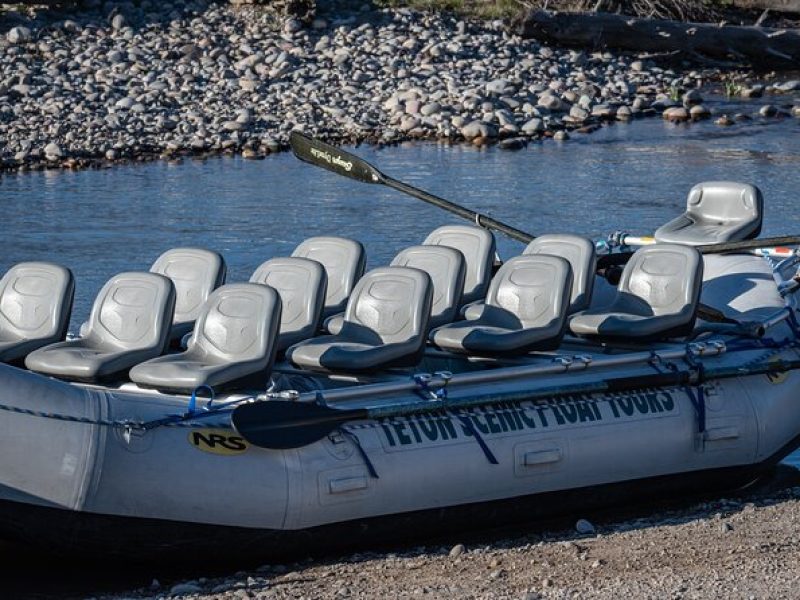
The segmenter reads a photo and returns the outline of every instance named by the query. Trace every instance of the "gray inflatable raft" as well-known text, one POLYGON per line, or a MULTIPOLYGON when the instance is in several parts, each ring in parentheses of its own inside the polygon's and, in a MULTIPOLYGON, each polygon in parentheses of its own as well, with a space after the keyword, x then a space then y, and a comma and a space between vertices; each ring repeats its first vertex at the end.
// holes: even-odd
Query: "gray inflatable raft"
POLYGON ((480 357, 428 348, 416 367, 365 374, 335 374, 299 369, 279 360, 269 392, 220 394, 209 406, 207 400, 141 387, 129 381, 105 385, 69 382, 0 364, 0 535, 83 552, 153 558, 163 554, 286 557, 313 551, 380 543, 485 525, 519 522, 560 514, 590 515, 591 509, 709 489, 736 488, 750 482, 800 444, 800 404, 795 400, 800 354, 791 320, 782 319, 795 311, 778 292, 770 266, 758 257, 740 255, 707 258, 702 302, 749 322, 764 324, 758 336, 726 335, 724 327, 689 342, 654 342, 642 345, 564 338, 557 350, 514 357, 480 357), (232 427, 231 414, 241 409, 245 418, 239 432, 232 427), (331 425, 329 412, 346 415, 331 425))

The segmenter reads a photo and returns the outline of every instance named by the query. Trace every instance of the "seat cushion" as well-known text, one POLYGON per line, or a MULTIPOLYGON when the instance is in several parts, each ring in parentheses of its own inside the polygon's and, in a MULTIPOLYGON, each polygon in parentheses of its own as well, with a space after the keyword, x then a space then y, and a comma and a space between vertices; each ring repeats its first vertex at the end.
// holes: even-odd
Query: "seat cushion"
POLYGON ((286 356, 295 366, 316 371, 369 371, 396 366, 409 366, 417 363, 421 349, 419 343, 400 343, 372 344, 345 339, 340 335, 329 335, 312 339, 292 347, 287 351, 286 356))
POLYGON ((217 391, 227 387, 232 387, 242 380, 252 380, 254 386, 259 378, 252 375, 260 373, 261 382, 266 384, 269 374, 261 362, 241 362, 237 363, 215 362, 217 363, 186 357, 184 353, 159 357, 133 367, 130 372, 131 379, 139 385, 164 390, 189 393, 201 386, 209 386, 217 391))
POLYGON ((123 375, 129 369, 136 364, 154 356, 152 348, 135 351, 124 350, 104 351, 87 339, 77 339, 53 344, 35 351, 28 355, 25 361, 26 366, 31 370, 71 380, 91 382, 123 375))

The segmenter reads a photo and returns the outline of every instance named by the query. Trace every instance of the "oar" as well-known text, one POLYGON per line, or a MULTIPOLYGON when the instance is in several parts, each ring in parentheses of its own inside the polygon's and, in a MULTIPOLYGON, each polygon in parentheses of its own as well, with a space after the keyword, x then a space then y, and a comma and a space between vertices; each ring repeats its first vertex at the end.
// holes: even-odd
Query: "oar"
POLYGON ((299 132, 293 131, 290 136, 290 145, 295 155, 299 159, 352 179, 365 183, 385 185, 445 210, 485 228, 498 231, 516 240, 527 244, 534 239, 534 236, 494 219, 419 189, 381 173, 377 168, 360 158, 341 149, 315 139, 310 138, 299 132))
POLYGON ((345 423, 352 421, 398 417, 413 414, 433 413, 499 403, 553 399, 585 394, 610 393, 669 386, 697 385, 709 380, 763 374, 784 372, 800 368, 800 359, 743 367, 706 368, 702 371, 687 370, 607 379, 548 387, 510 393, 480 395, 461 399, 417 401, 372 408, 338 409, 307 402, 271 400, 240 405, 232 413, 232 423, 237 432, 250 443, 259 447, 274 449, 286 449, 302 447, 322 439, 345 423))
MULTIPOLYGON (((483 227, 501 232, 516 240, 527 244, 536 237, 504 223, 414 187, 384 174, 371 164, 353 154, 321 141, 309 137, 297 131, 293 131, 290 136, 290 145, 296 157, 306 162, 361 182, 373 184, 382 184, 443 209, 483 227)), ((800 244, 800 236, 781 236, 777 237, 707 245, 697 247, 702 254, 714 254, 749 249, 800 244)), ((598 268, 604 268, 625 264, 632 255, 632 251, 600 256, 598 268)))
MULTIPOLYGON (((796 245, 800 244, 800 236, 776 236, 778 237, 762 238, 733 242, 720 243, 698 246, 695 248, 702 254, 718 254, 752 249, 767 248, 796 245)), ((635 252, 630 251, 604 255, 598 257, 598 269, 621 265, 626 263, 635 252)))

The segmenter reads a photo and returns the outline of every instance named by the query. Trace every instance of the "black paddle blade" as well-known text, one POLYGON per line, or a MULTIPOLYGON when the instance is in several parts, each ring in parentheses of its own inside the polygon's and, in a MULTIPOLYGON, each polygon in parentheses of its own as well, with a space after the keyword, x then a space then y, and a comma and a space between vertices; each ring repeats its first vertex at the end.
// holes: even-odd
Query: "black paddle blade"
POLYGON ((339 410, 316 404, 276 400, 270 400, 245 404, 237 407, 232 414, 232 424, 236 431, 248 442, 258 447, 274 449, 286 449, 302 447, 322 439, 343 423, 368 417, 367 409, 351 410, 339 410))
POLYGON ((308 137, 297 131, 292 131, 290 135, 290 145, 295 156, 301 160, 321 167, 340 175, 366 183, 384 183, 386 177, 373 166, 356 156, 331 145, 308 137))

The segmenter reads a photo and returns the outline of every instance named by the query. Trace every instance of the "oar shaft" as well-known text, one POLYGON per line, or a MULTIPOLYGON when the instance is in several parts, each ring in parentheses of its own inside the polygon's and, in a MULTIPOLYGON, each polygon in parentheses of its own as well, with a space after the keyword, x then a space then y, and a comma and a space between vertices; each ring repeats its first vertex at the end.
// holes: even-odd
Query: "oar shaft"
POLYGON ((516 240, 526 244, 533 240, 534 236, 488 216, 471 210, 447 200, 414 187, 388 176, 384 176, 383 183, 387 186, 412 196, 423 201, 448 211, 460 217, 473 222, 479 226, 498 231, 516 240))

